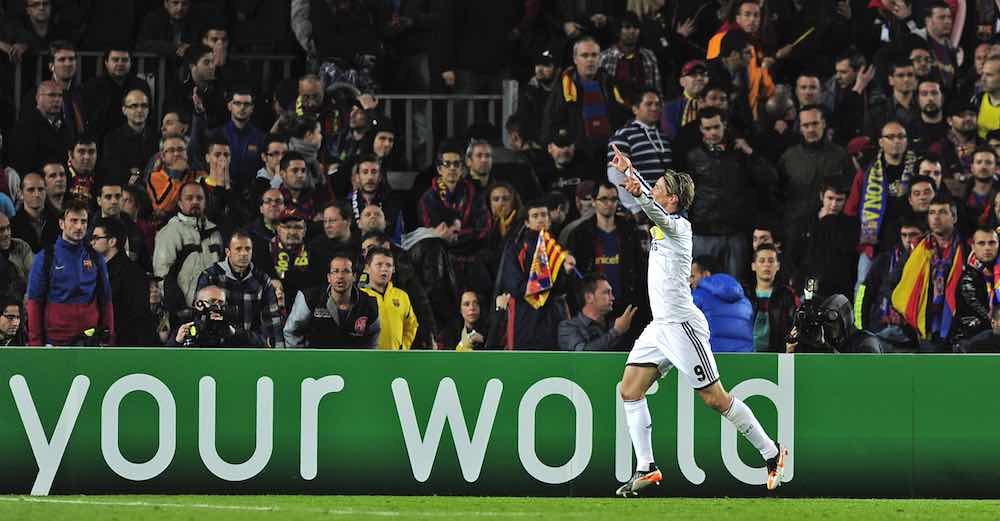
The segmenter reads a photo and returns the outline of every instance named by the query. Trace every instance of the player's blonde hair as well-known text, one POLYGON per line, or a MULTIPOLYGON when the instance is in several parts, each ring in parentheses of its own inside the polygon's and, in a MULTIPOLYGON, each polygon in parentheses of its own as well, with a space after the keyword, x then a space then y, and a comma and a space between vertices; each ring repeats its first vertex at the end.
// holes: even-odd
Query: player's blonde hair
POLYGON ((667 193, 677 195, 679 199, 678 204, 678 210, 683 211, 687 210, 693 202, 695 192, 695 188, 693 180, 689 174, 667 169, 663 176, 664 182, 666 186, 667 193))

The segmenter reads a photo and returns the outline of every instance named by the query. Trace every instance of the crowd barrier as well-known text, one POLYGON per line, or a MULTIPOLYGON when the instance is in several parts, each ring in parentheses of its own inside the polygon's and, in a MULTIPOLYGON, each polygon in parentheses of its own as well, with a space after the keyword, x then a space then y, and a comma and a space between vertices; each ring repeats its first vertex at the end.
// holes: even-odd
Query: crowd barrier
MULTIPOLYGON (((0 462, 0 494, 213 493, 607 496, 630 475, 633 459, 618 391, 624 353, 422 352, 12 348, 0 350, 0 462)), ((912 497, 1000 497, 1000 421, 992 398, 1000 356, 899 355, 895 356, 759 355, 719 355, 723 383, 755 410, 765 429, 791 450, 781 496, 912 497)), ((759 454, 672 372, 649 391, 655 453, 665 477, 662 494, 683 496, 765 496, 765 471, 759 454)))
MULTIPOLYGON (((488 121, 496 127, 498 133, 493 137, 498 140, 503 138, 502 125, 516 109, 518 88, 516 80, 508 80, 503 83, 501 94, 485 95, 383 94, 376 95, 382 100, 382 109, 386 115, 394 120, 405 165, 411 168, 420 168, 432 163, 438 141, 464 135, 465 129, 475 121, 488 121)), ((292 55, 234 54, 228 59, 244 63, 254 79, 256 92, 270 92, 280 79, 300 74, 297 57, 292 55)), ((167 79, 178 74, 167 68, 177 67, 176 62, 151 53, 137 52, 132 55, 134 72, 148 83, 154 99, 151 117, 162 118, 167 79)), ((49 74, 47 65, 49 53, 39 53, 15 65, 13 77, 13 100, 16 115, 20 113, 25 94, 49 74)), ((104 75, 103 54, 99 52, 78 51, 77 81, 81 82, 104 75)), ((268 106, 257 110, 269 110, 268 106)))

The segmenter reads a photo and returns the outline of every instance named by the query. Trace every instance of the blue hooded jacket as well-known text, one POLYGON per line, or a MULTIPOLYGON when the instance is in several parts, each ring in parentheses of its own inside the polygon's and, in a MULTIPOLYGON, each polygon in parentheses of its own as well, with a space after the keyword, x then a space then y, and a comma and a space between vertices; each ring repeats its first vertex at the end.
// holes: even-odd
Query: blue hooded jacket
POLYGON ((753 312, 751 304, 746 297, 740 284, 736 279, 727 274, 720 273, 703 278, 692 292, 694 303, 704 314, 709 324, 711 348, 713 352, 753 352, 753 312))

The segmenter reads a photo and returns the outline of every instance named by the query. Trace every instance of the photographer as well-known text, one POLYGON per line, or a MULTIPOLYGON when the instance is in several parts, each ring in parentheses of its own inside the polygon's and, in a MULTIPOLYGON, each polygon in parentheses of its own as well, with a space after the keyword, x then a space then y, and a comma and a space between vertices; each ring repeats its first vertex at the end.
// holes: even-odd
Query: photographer
POLYGON ((217 286, 209 285, 198 290, 194 304, 194 320, 182 324, 168 343, 168 347, 264 347, 265 343, 257 333, 235 328, 229 324, 236 322, 227 312, 226 291, 217 286))

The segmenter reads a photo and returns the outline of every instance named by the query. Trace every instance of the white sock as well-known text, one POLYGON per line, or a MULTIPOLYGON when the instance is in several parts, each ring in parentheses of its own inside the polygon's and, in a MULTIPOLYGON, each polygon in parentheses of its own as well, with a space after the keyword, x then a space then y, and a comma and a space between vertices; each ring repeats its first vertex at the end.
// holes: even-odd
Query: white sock
POLYGON ((770 439, 748 406, 737 398, 733 397, 731 407, 723 416, 736 426, 737 430, 748 439, 753 446, 759 451, 765 460, 775 457, 778 453, 778 449, 772 439, 770 439))
POLYGON ((648 471, 654 461, 651 443, 651 418, 645 397, 640 400, 634 401, 623 401, 624 410, 630 435, 637 460, 636 471, 648 471))

